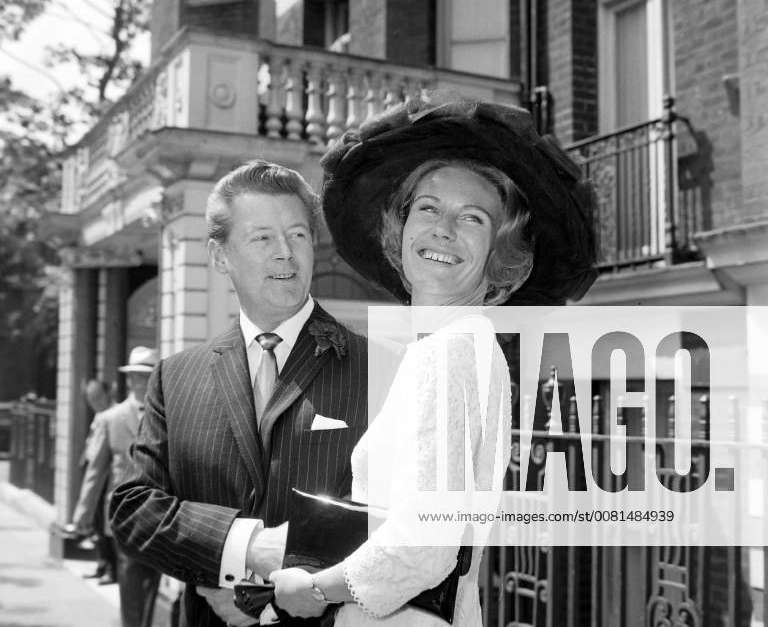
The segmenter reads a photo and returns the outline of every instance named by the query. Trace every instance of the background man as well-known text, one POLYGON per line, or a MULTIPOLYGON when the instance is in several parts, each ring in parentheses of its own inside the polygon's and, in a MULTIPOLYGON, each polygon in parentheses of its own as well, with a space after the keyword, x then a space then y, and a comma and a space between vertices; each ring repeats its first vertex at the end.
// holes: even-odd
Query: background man
POLYGON ((105 418, 104 411, 113 405, 109 383, 91 378, 86 385, 84 393, 88 404, 95 413, 85 445, 82 460, 85 471, 78 500, 73 515, 72 523, 65 527, 65 531, 76 537, 93 536, 97 555, 97 567, 95 572, 87 577, 98 577, 100 585, 116 583, 117 557, 111 535, 108 531, 105 507, 105 495, 108 489, 110 463, 104 463, 97 467, 93 464, 96 448, 94 442, 94 434, 98 431, 103 434, 103 429, 100 425, 105 418))
MULTIPOLYGON (((125 400, 104 412, 101 420, 96 425, 91 444, 92 456, 86 474, 85 482, 95 481, 95 475, 111 474, 110 492, 129 475, 132 466, 129 450, 135 439, 144 411, 144 402, 149 376, 158 360, 157 351, 140 345, 131 351, 128 364, 118 369, 125 374, 129 393, 125 400)), ((160 574, 157 570, 145 565, 118 548, 118 581, 120 593, 122 627, 150 627, 160 574)))
POLYGON ((218 182, 210 196, 206 213, 209 255, 216 271, 229 275, 241 306, 239 319, 227 332, 206 344, 162 360, 150 380, 146 414, 133 454, 138 473, 117 489, 110 505, 115 536, 127 551, 188 584, 185 594, 185 614, 188 625, 247 625, 256 622, 235 609, 231 589, 250 569, 263 578, 281 563, 286 529, 277 527, 286 520, 291 488, 342 496, 350 491, 350 452, 367 425, 367 363, 364 340, 343 327, 309 297, 314 257, 313 244, 318 198, 297 172, 258 160, 237 168, 218 182))

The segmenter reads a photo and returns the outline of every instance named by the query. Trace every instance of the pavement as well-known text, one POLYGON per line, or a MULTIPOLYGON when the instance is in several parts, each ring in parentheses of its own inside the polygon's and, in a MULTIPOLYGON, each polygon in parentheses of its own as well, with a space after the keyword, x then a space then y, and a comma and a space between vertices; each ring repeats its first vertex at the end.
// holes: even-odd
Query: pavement
POLYGON ((98 586, 94 579, 83 579, 83 574, 95 571, 95 562, 84 560, 56 560, 49 556, 48 518, 53 515, 53 507, 27 490, 20 490, 6 481, 0 467, 0 627, 120 627, 118 585, 98 586))

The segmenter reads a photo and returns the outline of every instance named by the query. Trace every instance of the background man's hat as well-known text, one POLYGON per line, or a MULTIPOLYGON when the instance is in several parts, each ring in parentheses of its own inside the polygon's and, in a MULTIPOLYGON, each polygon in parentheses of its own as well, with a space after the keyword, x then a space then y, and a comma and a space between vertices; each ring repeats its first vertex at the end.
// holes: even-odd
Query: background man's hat
POLYGON ((339 254, 351 266, 369 280, 376 282, 404 302, 409 298, 399 276, 385 258, 380 240, 381 217, 393 194, 409 174, 423 162, 433 159, 463 159, 488 164, 505 173, 516 185, 526 199, 531 215, 527 235, 534 241, 534 263, 528 279, 504 304, 557 304, 583 296, 596 278, 593 214, 595 199, 592 187, 584 178, 580 169, 551 136, 540 136, 536 131, 529 112, 521 108, 468 100, 449 102, 441 105, 415 100, 398 107, 361 126, 359 131, 347 131, 329 150, 320 163, 324 167, 323 210, 339 254))
POLYGON ((119 372, 129 373, 134 372, 151 373, 158 361, 158 354, 156 349, 141 346, 137 346, 131 350, 128 364, 118 368, 119 372))

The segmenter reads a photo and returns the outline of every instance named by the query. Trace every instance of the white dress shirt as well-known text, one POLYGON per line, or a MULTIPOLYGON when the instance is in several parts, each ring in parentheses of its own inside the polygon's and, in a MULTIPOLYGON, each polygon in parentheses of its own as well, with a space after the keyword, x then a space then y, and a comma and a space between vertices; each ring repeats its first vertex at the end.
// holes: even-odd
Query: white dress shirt
MULTIPOLYGON (((264 528, 263 520, 250 518, 236 518, 231 526, 227 536, 222 554, 219 583, 221 587, 231 588, 242 579, 246 577, 246 554, 252 535, 264 528)), ((296 343, 299 333, 309 318, 314 308, 314 301, 310 295, 304 306, 295 314, 272 330, 283 339, 274 349, 279 374, 287 360, 290 353, 296 343)), ((250 381, 252 388, 264 351, 255 337, 263 332, 245 313, 241 308, 239 321, 246 347, 250 381)), ((258 548, 258 534, 255 540, 258 548)))

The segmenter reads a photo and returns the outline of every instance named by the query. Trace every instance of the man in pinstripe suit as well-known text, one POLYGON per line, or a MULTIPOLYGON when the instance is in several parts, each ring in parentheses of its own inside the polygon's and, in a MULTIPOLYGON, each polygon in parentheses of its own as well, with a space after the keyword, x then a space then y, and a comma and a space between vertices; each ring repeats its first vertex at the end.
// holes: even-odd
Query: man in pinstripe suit
POLYGON ((295 171, 257 160, 235 170, 218 182, 207 203, 208 250, 215 269, 230 276, 241 306, 239 321, 228 331, 206 344, 164 359, 153 372, 146 401, 146 412, 133 453, 138 472, 116 490, 110 506, 114 535, 125 551, 187 583, 184 610, 188 626, 247 625, 256 622, 235 609, 231 587, 250 571, 263 578, 281 564, 290 488, 341 496, 350 492, 350 454, 367 425, 367 360, 364 340, 338 323, 309 297, 313 260, 316 195, 295 171))

